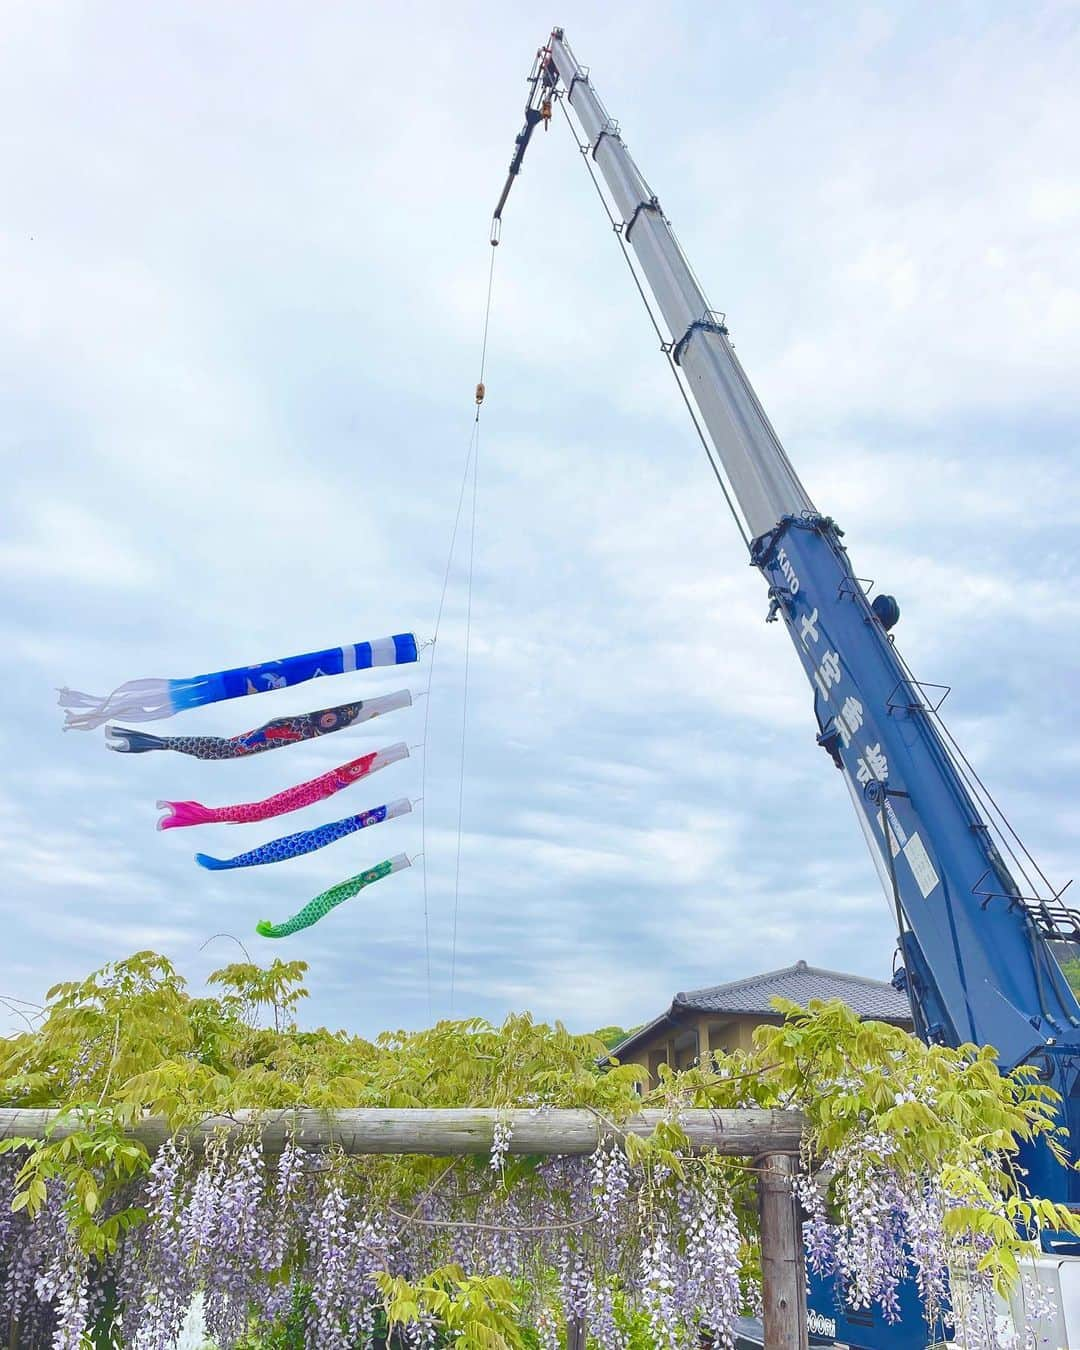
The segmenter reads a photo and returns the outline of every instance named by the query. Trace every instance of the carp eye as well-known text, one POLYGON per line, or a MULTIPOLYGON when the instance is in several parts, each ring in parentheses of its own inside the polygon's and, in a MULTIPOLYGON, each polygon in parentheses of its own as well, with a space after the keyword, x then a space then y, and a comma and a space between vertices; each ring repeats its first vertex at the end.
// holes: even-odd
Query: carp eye
POLYGON ((333 727, 337 721, 336 713, 328 712, 321 715, 319 722, 320 727, 327 729, 333 727))

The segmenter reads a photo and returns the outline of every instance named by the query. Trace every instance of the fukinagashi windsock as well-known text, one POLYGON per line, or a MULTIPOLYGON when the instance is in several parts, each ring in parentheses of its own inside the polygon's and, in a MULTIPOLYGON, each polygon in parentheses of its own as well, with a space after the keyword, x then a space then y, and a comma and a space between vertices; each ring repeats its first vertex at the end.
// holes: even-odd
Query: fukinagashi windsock
POLYGON ((159 720, 207 704, 298 685, 319 677, 336 675, 369 668, 407 664, 419 659, 415 635, 407 633, 360 643, 354 643, 254 665, 181 679, 150 678, 126 682, 106 696, 94 696, 65 688, 59 691, 59 705, 66 709, 64 729, 92 729, 115 717, 137 722, 159 720))
POLYGON ((207 807, 195 801, 158 801, 157 806, 168 813, 159 820, 157 828, 162 830, 206 823, 249 823, 265 820, 300 809, 330 796, 390 764, 409 756, 408 746, 402 741, 383 749, 365 754, 318 777, 283 791, 262 801, 222 807, 207 807))
POLYGON ((230 859, 220 859, 201 853, 195 855, 196 863, 209 870, 224 870, 256 866, 282 861, 318 850, 354 832, 409 813, 412 809, 411 802, 406 797, 313 829, 296 833, 267 843, 230 859))
POLYGON ((373 867, 330 888, 313 899, 296 914, 283 923, 274 924, 264 920, 257 923, 257 932, 262 936, 270 938, 283 938, 315 924, 335 907, 377 881, 412 864, 406 854, 399 854, 378 864, 373 867))
POLYGON ((295 716, 275 719, 253 730, 231 737, 199 736, 160 736, 110 724, 105 727, 106 742, 109 748, 122 753, 141 753, 157 750, 171 750, 203 760, 220 760, 242 758, 336 732, 411 705, 413 696, 407 689, 392 693, 295 716))

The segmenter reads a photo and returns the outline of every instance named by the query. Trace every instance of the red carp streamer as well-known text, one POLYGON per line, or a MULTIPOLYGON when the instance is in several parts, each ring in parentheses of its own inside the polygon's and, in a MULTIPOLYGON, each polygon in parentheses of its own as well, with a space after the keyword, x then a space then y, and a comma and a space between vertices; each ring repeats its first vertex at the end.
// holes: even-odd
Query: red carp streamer
POLYGON ((260 802, 220 807, 207 807, 195 801, 158 801, 157 806, 168 813, 160 819, 157 826, 159 830, 209 823, 248 823, 265 820, 300 809, 328 797, 390 764, 409 756, 408 746, 402 742, 362 756, 307 782, 285 790, 260 802))

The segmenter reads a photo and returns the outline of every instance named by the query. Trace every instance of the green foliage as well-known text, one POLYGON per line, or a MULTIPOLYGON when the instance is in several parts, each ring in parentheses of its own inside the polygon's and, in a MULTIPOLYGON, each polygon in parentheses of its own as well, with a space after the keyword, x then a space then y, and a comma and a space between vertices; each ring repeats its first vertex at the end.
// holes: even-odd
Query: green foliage
POLYGON ((594 1037, 602 1042, 606 1049, 610 1051, 627 1038, 639 1030, 642 1024, 626 1029, 613 1025, 600 1028, 593 1033, 594 1037))
POLYGON ((628 1134, 623 1142, 628 1161, 632 1166, 659 1167, 672 1173, 681 1180, 686 1180, 686 1165, 689 1160, 684 1155, 689 1149, 689 1140, 685 1132, 675 1120, 661 1120, 652 1135, 645 1138, 628 1134))
MULTIPOLYGON (((607 1119, 622 1120, 640 1104, 633 1088, 644 1072, 633 1064, 600 1074, 595 1063, 606 1047, 595 1037, 571 1035, 560 1022, 550 1027, 524 1014, 510 1016, 499 1029, 480 1019, 443 1021, 421 1032, 387 1031, 373 1043, 343 1031, 299 1031, 295 1021, 306 963, 274 961, 265 969, 250 963, 233 963, 208 977, 220 995, 195 999, 166 957, 145 951, 51 990, 41 1026, 0 1041, 0 1107, 60 1108, 66 1115, 46 1141, 7 1140, 3 1148, 26 1148, 17 1202, 34 1214, 52 1177, 66 1181, 74 1197, 70 1217, 88 1252, 111 1250, 121 1232, 141 1217, 136 1210, 100 1212, 147 1163, 145 1151, 124 1138, 124 1128, 144 1114, 164 1114, 176 1128, 207 1115, 275 1108, 506 1106, 535 1103, 592 1108, 607 1119), (274 1027, 260 1026, 259 1014, 269 1014, 274 1027)), ((434 1173, 431 1159, 381 1159, 377 1175, 387 1192, 409 1191, 434 1173)))
POLYGON ((385 1274, 376 1277, 391 1326, 406 1325, 426 1316, 432 1318, 449 1335, 460 1350, 524 1350, 526 1343, 514 1317, 518 1310, 515 1288, 508 1280, 497 1276, 467 1276, 458 1265, 446 1265, 413 1283, 385 1274))
POLYGON ((1070 988, 1074 994, 1080 997, 1080 958, 1072 957, 1071 958, 1060 961, 1060 968, 1070 988))
POLYGON ((811 1002, 808 1009, 779 998, 773 1004, 786 1017, 783 1025, 758 1027, 755 1051, 728 1056, 714 1071, 696 1068, 669 1080, 688 1104, 718 1106, 752 1105, 799 1109, 807 1116, 806 1160, 834 1158, 856 1140, 872 1152, 875 1138, 888 1141, 889 1163, 903 1175, 935 1174, 955 1204, 947 1219, 954 1236, 967 1232, 990 1238, 994 1246, 982 1262, 1002 1291, 1016 1280, 1019 1260, 1034 1253, 1033 1242, 1043 1228, 1080 1234, 1080 1218, 1064 1207, 1024 1195, 1015 1160, 1020 1144, 1040 1141, 1067 1167, 1066 1131, 1057 1124, 1057 1094, 1025 1067, 1008 1076, 998 1073, 993 1047, 927 1045, 897 1027, 859 1019, 843 1002, 811 1002))
POLYGON ((140 1208, 131 1206, 106 1214, 101 1202, 143 1170, 148 1159, 144 1147, 126 1138, 114 1112, 98 1107, 81 1112, 74 1123, 69 1112, 54 1120, 45 1139, 39 1142, 12 1136, 0 1142, 0 1154, 20 1149, 26 1155, 17 1175, 17 1192, 12 1204, 12 1211, 24 1209, 33 1218, 45 1202, 48 1182, 59 1177, 66 1183, 68 1221, 81 1234, 83 1248, 99 1258, 114 1250, 123 1234, 146 1217, 140 1208))
POLYGON ((656 1339, 650 1323, 645 1313, 631 1306, 624 1294, 617 1294, 614 1300, 614 1318, 616 1326, 623 1337, 623 1350, 656 1350, 656 1339))
POLYGON ((220 1001, 244 1020, 253 1024, 259 1009, 266 1007, 273 1009, 275 1030, 281 1031, 283 1021, 290 1020, 296 1008, 308 992, 300 983, 307 968, 304 961, 284 962, 275 958, 269 967, 263 968, 248 962, 231 964, 209 975, 208 983, 222 986, 227 992, 220 1001))
MULTIPOLYGON (((299 1284, 294 1288, 291 1307, 285 1318, 273 1328, 246 1337, 236 1350, 307 1350, 307 1336, 306 1321, 311 1305, 311 1290, 307 1285, 299 1284)), ((214 1346, 205 1346, 202 1350, 215 1350, 214 1346)))
MULTIPOLYGON (((598 1061, 624 1033, 618 1027, 581 1037, 518 1013, 496 1028, 483 1020, 445 1021, 420 1032, 392 1031, 370 1041, 344 1031, 300 1030, 294 1018, 303 996, 304 962, 235 963, 211 975, 212 996, 193 997, 165 957, 143 952, 51 990, 41 1025, 0 1042, 0 1107, 59 1108, 63 1113, 44 1141, 5 1140, 0 1150, 22 1149, 15 1206, 35 1214, 53 1181, 66 1184, 69 1222, 89 1255, 107 1254, 143 1214, 124 1199, 148 1157, 124 1132, 142 1114, 165 1114, 176 1128, 208 1114, 290 1107, 584 1106, 617 1125, 640 1107, 645 1071, 635 1064, 598 1069, 598 1061)), ((758 1028, 756 1048, 684 1072, 663 1072, 659 1088, 643 1102, 670 1107, 669 1116, 649 1140, 626 1138, 628 1159, 640 1168, 692 1180, 707 1168, 719 1173, 748 1233, 755 1223, 751 1169, 737 1161, 690 1157, 676 1116, 680 1106, 797 1107, 808 1117, 807 1160, 829 1162, 855 1140, 888 1139, 891 1165, 913 1176, 934 1172, 953 1201, 951 1228, 991 1239, 984 1266, 1004 1288, 1042 1227, 1080 1232, 1080 1221, 1060 1207, 1025 1195, 1015 1162, 1018 1143, 1039 1140, 1064 1158, 1054 1094, 1026 1072, 1000 1076, 990 1048, 926 1046, 895 1027, 860 1020, 841 1003, 812 1004, 809 1011, 778 1001, 783 1025, 758 1028)), ((432 1314, 463 1349, 514 1350, 527 1344, 515 1321, 516 1292, 503 1281, 480 1280, 446 1264, 412 1283, 389 1279, 383 1289, 391 1322, 403 1322, 414 1308, 432 1314)), ((347 1165, 375 1199, 393 1201, 440 1183, 448 1169, 508 1188, 530 1173, 531 1159, 509 1158, 501 1178, 490 1178, 484 1162, 384 1157, 353 1160, 347 1165)), ((290 1350, 303 1323, 302 1305, 286 1323, 257 1343, 269 1350, 290 1350)), ((625 1328, 631 1348, 644 1333, 630 1318, 625 1328)))

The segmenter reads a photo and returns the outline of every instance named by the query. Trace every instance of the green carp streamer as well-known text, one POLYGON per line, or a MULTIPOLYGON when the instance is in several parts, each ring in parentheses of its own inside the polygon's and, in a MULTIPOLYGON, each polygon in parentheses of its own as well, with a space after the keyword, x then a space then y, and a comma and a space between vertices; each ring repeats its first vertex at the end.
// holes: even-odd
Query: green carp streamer
POLYGON ((406 855, 402 854, 381 862, 365 871, 331 887, 313 899, 296 914, 280 925, 262 919, 257 925, 257 931, 262 937, 273 938, 286 937, 315 924, 335 907, 375 882, 390 874, 410 865, 410 861, 406 855))

